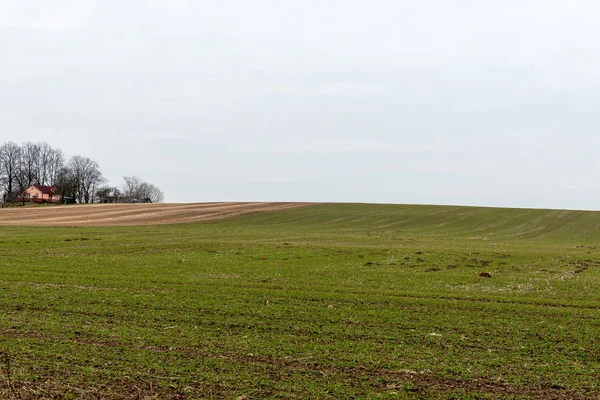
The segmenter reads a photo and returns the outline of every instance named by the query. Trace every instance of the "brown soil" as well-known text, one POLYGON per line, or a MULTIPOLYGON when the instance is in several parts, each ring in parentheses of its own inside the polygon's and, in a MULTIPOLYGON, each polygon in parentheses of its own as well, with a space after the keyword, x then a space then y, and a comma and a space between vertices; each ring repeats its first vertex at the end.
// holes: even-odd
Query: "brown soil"
POLYGON ((213 202, 214 203, 168 204, 102 204, 51 206, 12 207, 0 209, 0 226, 125 226, 171 224, 186 223, 213 220, 264 212, 308 206, 313 203, 271 202, 247 202, 241 203, 213 202))

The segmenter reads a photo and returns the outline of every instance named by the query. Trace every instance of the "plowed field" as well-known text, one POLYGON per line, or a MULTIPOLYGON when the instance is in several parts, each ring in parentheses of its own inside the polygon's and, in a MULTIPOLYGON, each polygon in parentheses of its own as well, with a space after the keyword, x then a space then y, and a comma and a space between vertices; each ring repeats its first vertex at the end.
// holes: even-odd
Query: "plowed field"
POLYGON ((237 203, 217 202, 209 203, 177 204, 96 204, 85 205, 24 207, 5 208, 0 209, 0 226, 124 226, 186 223, 219 219, 270 211, 294 208, 310 205, 309 203, 273 202, 241 202, 237 203))

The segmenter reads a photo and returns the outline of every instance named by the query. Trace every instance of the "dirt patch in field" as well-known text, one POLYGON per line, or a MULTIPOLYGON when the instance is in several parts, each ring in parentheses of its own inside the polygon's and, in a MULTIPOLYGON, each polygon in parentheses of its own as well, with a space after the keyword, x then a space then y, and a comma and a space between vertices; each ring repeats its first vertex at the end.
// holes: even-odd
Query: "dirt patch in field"
POLYGON ((240 202, 236 203, 220 202, 213 203, 171 204, 102 204, 26 207, 0 208, 0 226, 120 226, 153 225, 187 223, 214 220, 265 212, 309 206, 314 203, 270 202, 240 202))

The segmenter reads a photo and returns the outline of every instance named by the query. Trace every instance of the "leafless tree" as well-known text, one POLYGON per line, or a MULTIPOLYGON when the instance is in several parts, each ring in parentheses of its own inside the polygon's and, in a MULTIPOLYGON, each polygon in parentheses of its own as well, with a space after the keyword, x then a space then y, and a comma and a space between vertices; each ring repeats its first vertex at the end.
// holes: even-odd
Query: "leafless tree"
POLYGON ((53 149, 51 146, 44 142, 35 143, 31 142, 25 142, 20 146, 13 142, 8 142, 0 146, 0 181, 9 199, 33 184, 48 185, 53 185, 56 183, 60 169, 64 166, 64 157, 61 149, 53 149))
POLYGON ((6 201, 12 201, 21 192, 33 184, 56 186, 63 197, 74 197, 80 203, 94 203, 98 198, 105 200, 109 197, 127 196, 142 201, 149 199, 153 202, 160 202, 164 200, 164 193, 157 187, 134 176, 123 177, 125 181, 122 194, 117 187, 100 187, 106 181, 100 171, 98 163, 86 157, 74 156, 66 163, 62 150, 53 148, 47 142, 25 142, 20 146, 12 141, 0 145, 0 191, 6 201))
POLYGON ((121 196, 121 192, 117 187, 107 186, 102 186, 96 190, 96 200, 101 203, 108 202, 118 202, 118 198, 121 196))
POLYGON ((86 157, 77 156, 73 156, 67 165, 67 167, 70 172, 75 188, 74 193, 79 203, 87 203, 94 202, 96 190, 105 180, 100 171, 98 163, 86 157))
POLYGON ((54 184, 57 188, 57 192, 61 194, 61 203, 64 199, 66 197, 76 198, 77 185, 76 180, 71 170, 65 166, 57 172, 56 177, 54 184))
POLYGON ((150 199, 154 203, 164 202, 164 194, 159 188, 152 184, 148 183, 144 183, 140 189, 140 194, 141 194, 140 198, 145 199, 150 199))
POLYGON ((154 185, 144 181, 138 177, 134 176, 125 176, 124 178, 123 193, 124 196, 134 198, 140 200, 150 199, 154 203, 160 202, 164 201, 164 193, 159 188, 154 185))
POLYGON ((20 146, 13 142, 8 142, 1 145, 0 148, 0 182, 7 193, 6 201, 12 201, 15 197, 15 186, 17 178, 21 156, 21 150, 20 146))
POLYGON ((52 148, 47 142, 41 142, 37 144, 39 151, 36 166, 39 184, 51 186, 56 184, 59 172, 64 165, 64 158, 62 150, 52 148))
POLYGON ((142 185, 143 181, 139 177, 133 176, 123 176, 124 183, 122 188, 122 192, 125 197, 138 198, 138 188, 142 185))
POLYGON ((21 147, 21 156, 19 160, 19 166, 16 178, 19 192, 23 191, 32 184, 41 184, 39 177, 38 162, 40 150, 38 143, 26 142, 21 147))

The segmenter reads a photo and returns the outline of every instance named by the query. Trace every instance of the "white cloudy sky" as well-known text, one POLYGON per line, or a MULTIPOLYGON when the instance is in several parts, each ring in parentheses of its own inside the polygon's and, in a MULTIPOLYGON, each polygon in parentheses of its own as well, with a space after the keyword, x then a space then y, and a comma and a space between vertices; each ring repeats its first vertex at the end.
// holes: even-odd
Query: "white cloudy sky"
POLYGON ((71 156, 77 154, 95 159, 112 184, 119 185, 123 175, 137 175, 163 189, 169 202, 279 200, 414 203, 600 209, 600 45, 600 3, 595 0, 277 0, 38 0, 1 0, 0 5, 0 142, 46 141, 71 156))

